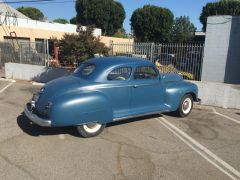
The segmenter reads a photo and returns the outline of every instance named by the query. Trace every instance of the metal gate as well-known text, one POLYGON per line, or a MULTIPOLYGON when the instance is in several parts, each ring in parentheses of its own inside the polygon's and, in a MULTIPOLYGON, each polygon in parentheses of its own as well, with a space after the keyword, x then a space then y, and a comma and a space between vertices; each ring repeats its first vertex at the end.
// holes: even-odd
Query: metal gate
POLYGON ((115 56, 123 56, 147 59, 151 61, 156 64, 159 69, 162 73, 181 73, 185 79, 196 80, 201 80, 201 76, 202 66, 203 57, 204 43, 195 42, 191 43, 163 43, 159 44, 151 43, 112 43, 111 48, 110 55, 115 56))
POLYGON ((11 42, 7 41, 9 42, 0 42, 0 68, 4 66, 4 63, 11 62, 24 64, 41 65, 45 65, 47 61, 48 55, 47 46, 45 42, 46 41, 38 42, 21 42, 15 43, 11 42))

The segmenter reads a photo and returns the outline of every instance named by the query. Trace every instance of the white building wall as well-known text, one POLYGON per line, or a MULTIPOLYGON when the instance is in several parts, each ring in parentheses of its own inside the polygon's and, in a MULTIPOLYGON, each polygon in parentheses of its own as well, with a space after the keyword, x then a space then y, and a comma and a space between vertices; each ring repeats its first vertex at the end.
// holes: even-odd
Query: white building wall
MULTIPOLYGON (((0 16, 1 24, 7 25, 10 26, 16 26, 25 28, 38 29, 53 31, 63 32, 70 33, 76 33, 77 27, 76 25, 68 24, 62 24, 56 23, 44 22, 28 19, 17 18, 11 17, 0 16)), ((101 36, 102 34, 102 33, 101 29, 97 28, 96 27, 93 33, 94 36, 101 36)), ((85 28, 87 27, 82 27, 85 28)))

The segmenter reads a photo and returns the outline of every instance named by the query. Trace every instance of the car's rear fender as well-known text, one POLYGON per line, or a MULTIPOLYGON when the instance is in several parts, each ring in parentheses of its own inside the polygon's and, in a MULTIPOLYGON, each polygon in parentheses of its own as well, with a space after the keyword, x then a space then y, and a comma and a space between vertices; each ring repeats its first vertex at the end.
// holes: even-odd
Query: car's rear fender
POLYGON ((67 94, 60 97, 56 97, 53 103, 52 109, 51 110, 51 114, 52 126, 71 126, 89 123, 91 122, 95 122, 106 123, 112 121, 113 117, 112 109, 108 99, 104 94, 100 92, 95 91, 93 92, 84 92, 71 94, 67 94))

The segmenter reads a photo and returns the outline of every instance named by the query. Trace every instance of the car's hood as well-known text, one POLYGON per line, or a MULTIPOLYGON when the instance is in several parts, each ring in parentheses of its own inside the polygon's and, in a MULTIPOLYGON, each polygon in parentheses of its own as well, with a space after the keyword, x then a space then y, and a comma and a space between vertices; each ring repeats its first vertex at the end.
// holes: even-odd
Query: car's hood
POLYGON ((165 73, 167 74, 163 74, 162 78, 164 82, 173 82, 182 81, 183 79, 184 78, 180 75, 175 73, 165 73))
POLYGON ((73 91, 78 89, 81 87, 86 85, 90 83, 90 82, 83 80, 75 76, 69 75, 71 76, 65 76, 49 82, 43 87, 39 94, 39 98, 36 104, 37 107, 41 109, 42 108, 44 108, 49 101, 52 102, 56 96, 60 97, 59 96, 64 93, 68 93, 69 91, 73 91))

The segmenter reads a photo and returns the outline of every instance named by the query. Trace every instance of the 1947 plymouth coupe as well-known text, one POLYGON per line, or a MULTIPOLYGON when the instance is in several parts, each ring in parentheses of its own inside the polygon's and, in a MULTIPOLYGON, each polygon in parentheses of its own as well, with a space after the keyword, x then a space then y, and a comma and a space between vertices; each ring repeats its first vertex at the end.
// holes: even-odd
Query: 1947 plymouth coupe
POLYGON ((40 89, 38 93, 34 94, 32 100, 26 106, 24 110, 26 116, 33 122, 41 126, 56 127, 71 126, 75 126, 82 137, 91 137, 96 136, 102 132, 105 127, 106 123, 141 116, 166 112, 176 112, 181 117, 189 115, 192 109, 194 101, 199 101, 198 96, 198 89, 196 85, 183 80, 182 76, 175 74, 161 74, 157 69, 154 64, 149 61, 135 58, 113 57, 106 58, 95 58, 87 61, 80 65, 72 75, 63 77, 50 82, 40 89))

